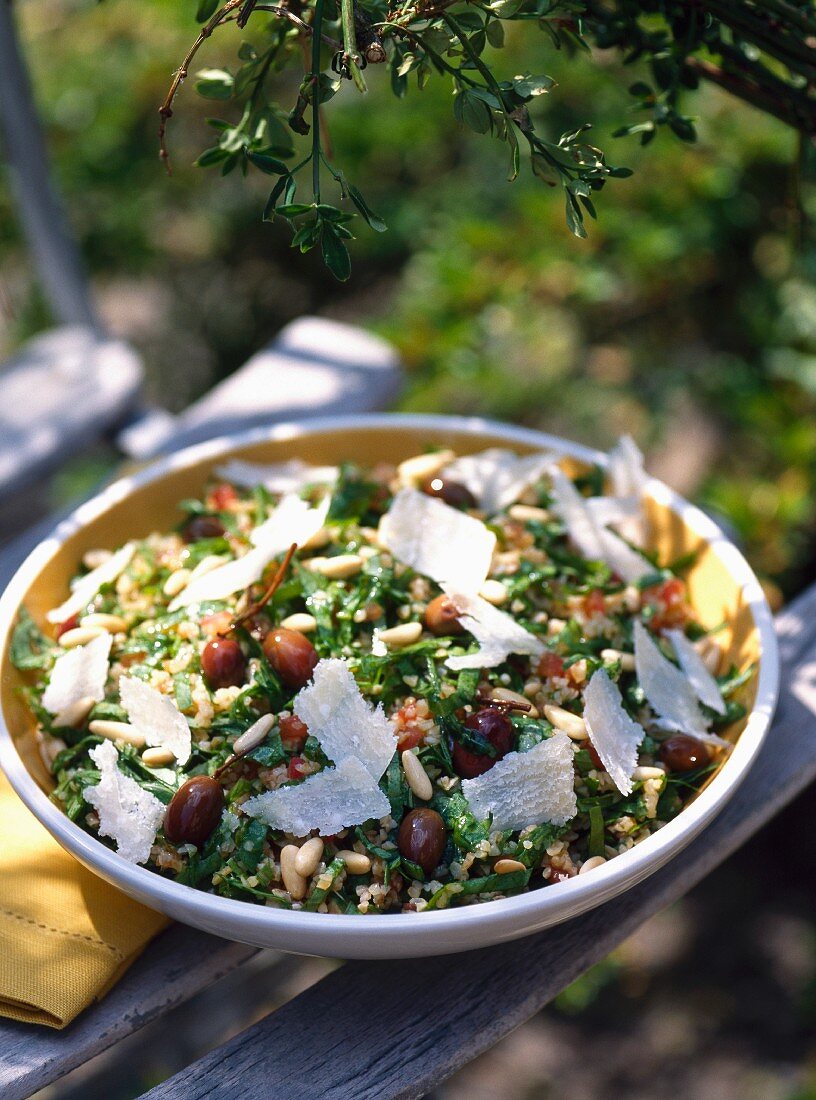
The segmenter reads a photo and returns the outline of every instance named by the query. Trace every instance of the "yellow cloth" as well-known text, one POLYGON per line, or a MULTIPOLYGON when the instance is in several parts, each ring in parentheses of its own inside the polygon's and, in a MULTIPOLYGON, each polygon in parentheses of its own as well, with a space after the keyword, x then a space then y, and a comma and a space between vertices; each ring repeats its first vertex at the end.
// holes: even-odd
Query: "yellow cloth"
POLYGON ((0 772, 0 1016, 56 1028, 66 1027, 86 1006, 103 997, 154 936, 168 923, 167 918, 138 904, 91 873, 58 845, 13 792, 4 775, 0 772))

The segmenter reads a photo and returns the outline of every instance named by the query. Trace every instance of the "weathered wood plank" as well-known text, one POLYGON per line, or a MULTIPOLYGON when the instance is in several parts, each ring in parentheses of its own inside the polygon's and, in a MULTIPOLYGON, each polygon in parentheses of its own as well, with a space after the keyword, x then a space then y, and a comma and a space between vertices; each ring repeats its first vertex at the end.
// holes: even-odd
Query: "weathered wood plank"
POLYGON ((538 1011, 574 979, 615 947, 646 919, 682 895, 750 837, 816 776, 816 587, 780 616, 779 626, 786 672, 778 716, 767 746, 742 788, 713 825, 671 864, 639 886, 593 912, 528 939, 445 959, 347 964, 274 1013, 146 1095, 149 1100, 191 1100, 266 1095, 273 1080, 276 1098, 404 1098, 421 1096, 538 1011))
POLYGON ((169 929, 158 938, 101 1003, 80 1016, 71 1026, 60 1032, 9 1021, 0 1021, 0 1096, 5 1100, 18 1100, 47 1085, 213 983, 255 954, 257 949, 228 941, 179 925, 169 929))

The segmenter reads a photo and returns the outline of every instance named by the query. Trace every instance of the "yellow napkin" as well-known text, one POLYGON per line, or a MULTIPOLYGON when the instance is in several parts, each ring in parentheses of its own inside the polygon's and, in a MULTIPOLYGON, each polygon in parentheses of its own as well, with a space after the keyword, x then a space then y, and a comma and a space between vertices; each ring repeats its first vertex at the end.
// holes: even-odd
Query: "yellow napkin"
POLYGON ((133 901, 92 874, 57 844, 13 792, 4 775, 0 772, 0 1016, 59 1029, 71 1022, 84 1008, 104 996, 153 937, 168 923, 168 919, 133 901))

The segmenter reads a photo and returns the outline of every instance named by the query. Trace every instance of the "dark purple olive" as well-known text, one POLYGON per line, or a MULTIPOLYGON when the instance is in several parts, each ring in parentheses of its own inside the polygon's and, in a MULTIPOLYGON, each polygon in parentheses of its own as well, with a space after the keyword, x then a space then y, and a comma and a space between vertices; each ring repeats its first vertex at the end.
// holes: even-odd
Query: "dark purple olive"
POLYGON ((184 540, 189 543, 205 539, 218 538, 224 535, 225 529, 220 519, 213 515, 198 515, 192 517, 185 525, 182 532, 184 540))
POLYGON ((514 741, 514 729, 508 716, 495 708, 485 708, 469 716, 464 723, 465 727, 488 742, 496 752, 495 756, 476 752, 455 741, 453 745, 452 756, 454 769, 462 778, 473 778, 486 772, 500 759, 513 749, 514 741))
POLYGON ((164 830, 166 838, 175 844, 188 843, 201 848, 219 823, 224 805, 224 797, 222 788, 215 778, 201 775, 186 780, 174 795, 165 811, 164 830))
POLYGON ((438 812, 428 808, 416 808, 409 812, 403 820, 398 831, 397 844, 399 852, 407 859, 419 865, 426 875, 431 875, 441 860, 445 847, 447 835, 444 820, 438 812))
POLYGON ((216 638, 206 644, 201 657, 202 671, 209 685, 214 689, 243 685, 246 675, 246 659, 237 641, 226 638, 216 638))
POLYGON ((290 688, 302 688, 310 679, 319 658, 315 648, 305 635, 290 629, 279 627, 273 629, 264 637, 263 648, 265 656, 282 681, 290 688))
POLYGON ((460 613, 449 596, 443 593, 430 601, 426 607, 424 615, 424 622, 427 629, 436 636, 447 636, 463 633, 464 629, 459 620, 460 613))
POLYGON ((683 773, 691 771, 708 763, 710 758, 708 750, 705 744, 697 739, 683 734, 677 734, 671 736, 661 744, 659 751, 659 759, 673 772, 683 773))
POLYGON ((422 487, 422 491, 429 495, 440 499, 450 506, 457 508, 475 508, 477 503, 473 495, 467 487, 459 482, 436 476, 427 481, 422 487))

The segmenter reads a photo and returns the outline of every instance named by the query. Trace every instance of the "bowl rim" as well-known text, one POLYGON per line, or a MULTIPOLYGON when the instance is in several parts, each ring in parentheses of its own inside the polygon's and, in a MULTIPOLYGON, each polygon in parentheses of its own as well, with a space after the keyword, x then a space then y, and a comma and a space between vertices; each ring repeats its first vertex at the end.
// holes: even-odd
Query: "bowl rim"
MULTIPOLYGON (((273 929, 288 937, 303 931, 314 944, 316 932, 327 946, 362 931, 366 940, 400 944, 403 955, 405 939, 427 951, 435 937, 477 925, 502 939, 549 922, 592 908, 648 876, 688 843, 724 806, 754 762, 767 733, 778 695, 780 670, 777 640, 771 611, 759 582, 742 554, 712 519, 662 482, 650 478, 649 495, 675 512, 695 533, 706 540, 741 589, 759 633, 760 651, 756 700, 733 751, 708 786, 675 819, 631 849, 588 874, 490 903, 418 913, 374 914, 324 914, 257 905, 212 894, 179 883, 127 861, 75 824, 50 800, 24 766, 0 708, 0 764, 16 793, 57 841, 82 862, 126 892, 163 911, 182 912, 212 929, 218 924, 240 926, 249 941, 267 942, 273 929)), ((122 476, 70 513, 25 559, 0 597, 0 654, 4 651, 24 593, 65 540, 136 489, 173 474, 178 470, 244 447, 268 441, 294 441, 339 430, 376 430, 391 427, 481 435, 555 451, 561 456, 606 465, 605 454, 547 433, 484 418, 420 414, 367 414, 352 416, 309 418, 227 434, 156 459, 139 471, 122 476)))

